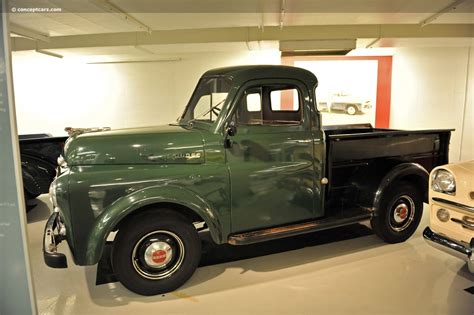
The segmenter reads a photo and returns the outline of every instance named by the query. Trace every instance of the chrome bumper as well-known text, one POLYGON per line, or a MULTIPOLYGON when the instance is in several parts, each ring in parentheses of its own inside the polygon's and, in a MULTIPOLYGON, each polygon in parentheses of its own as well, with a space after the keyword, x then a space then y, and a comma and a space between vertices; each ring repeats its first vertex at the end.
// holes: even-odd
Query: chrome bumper
POLYGON ((44 232, 43 245, 43 254, 45 263, 50 267, 55 268, 67 268, 67 259, 65 255, 57 252, 57 246, 61 241, 65 239, 65 228, 62 222, 60 217, 59 212, 53 212, 49 218, 46 224, 44 232))
POLYGON ((449 238, 441 234, 435 233, 427 226, 423 232, 423 237, 428 243, 430 245, 436 248, 454 256, 462 259, 466 261, 470 272, 474 273, 474 257, 472 253, 473 251, 473 244, 468 244, 460 241, 456 241, 449 238))

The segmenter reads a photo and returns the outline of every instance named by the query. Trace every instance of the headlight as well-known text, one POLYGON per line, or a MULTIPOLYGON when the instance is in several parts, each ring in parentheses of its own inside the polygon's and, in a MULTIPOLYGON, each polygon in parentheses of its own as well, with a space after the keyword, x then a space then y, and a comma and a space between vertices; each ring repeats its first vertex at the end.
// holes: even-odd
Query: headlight
POLYGON ((431 187, 434 191, 439 192, 450 194, 454 194, 456 190, 456 185, 454 177, 450 172, 444 169, 437 169, 432 175, 432 182, 431 187))

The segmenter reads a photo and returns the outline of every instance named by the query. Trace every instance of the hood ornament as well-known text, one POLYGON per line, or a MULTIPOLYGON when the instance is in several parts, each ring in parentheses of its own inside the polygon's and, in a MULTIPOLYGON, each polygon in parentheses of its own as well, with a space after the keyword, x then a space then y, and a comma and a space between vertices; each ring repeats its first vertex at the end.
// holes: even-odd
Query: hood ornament
POLYGON ((109 127, 100 127, 84 128, 80 128, 66 127, 64 130, 67 132, 70 137, 79 135, 85 133, 96 132, 105 131, 109 131, 112 129, 109 127))

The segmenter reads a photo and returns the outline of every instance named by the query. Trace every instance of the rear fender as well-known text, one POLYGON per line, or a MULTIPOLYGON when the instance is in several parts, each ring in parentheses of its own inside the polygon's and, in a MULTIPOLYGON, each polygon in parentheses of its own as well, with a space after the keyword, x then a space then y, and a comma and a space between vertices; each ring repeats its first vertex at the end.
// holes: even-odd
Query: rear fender
POLYGON ((412 183, 421 190, 424 202, 428 202, 428 193, 429 173, 420 164, 416 163, 402 163, 392 168, 390 172, 385 175, 379 185, 375 193, 373 205, 373 209, 379 209, 381 204, 382 195, 391 184, 397 181, 402 180, 406 180, 412 183))
POLYGON ((39 195, 48 192, 50 184, 54 178, 55 172, 55 168, 48 163, 34 158, 22 157, 21 164, 22 168, 22 172, 23 184, 25 190, 32 195, 39 195))
POLYGON ((396 161, 386 160, 385 163, 375 165, 369 170, 355 176, 352 181, 352 184, 357 187, 359 192, 357 200, 358 206, 367 209, 377 215, 377 211, 380 207, 383 194, 395 181, 406 180, 418 186, 423 194, 424 202, 427 202, 428 186, 429 173, 418 163, 406 162, 401 163, 396 161))

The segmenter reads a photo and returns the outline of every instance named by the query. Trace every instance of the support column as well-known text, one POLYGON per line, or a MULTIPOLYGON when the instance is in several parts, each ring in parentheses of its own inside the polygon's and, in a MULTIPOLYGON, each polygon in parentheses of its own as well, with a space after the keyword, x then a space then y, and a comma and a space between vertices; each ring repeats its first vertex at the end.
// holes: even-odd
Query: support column
POLYGON ((15 112, 11 66, 11 57, 9 44, 8 15, 6 11, 6 1, 2 1, 0 43, 0 314, 36 314, 37 311, 28 253, 28 242, 26 226, 26 214, 23 194, 19 148, 15 112))

